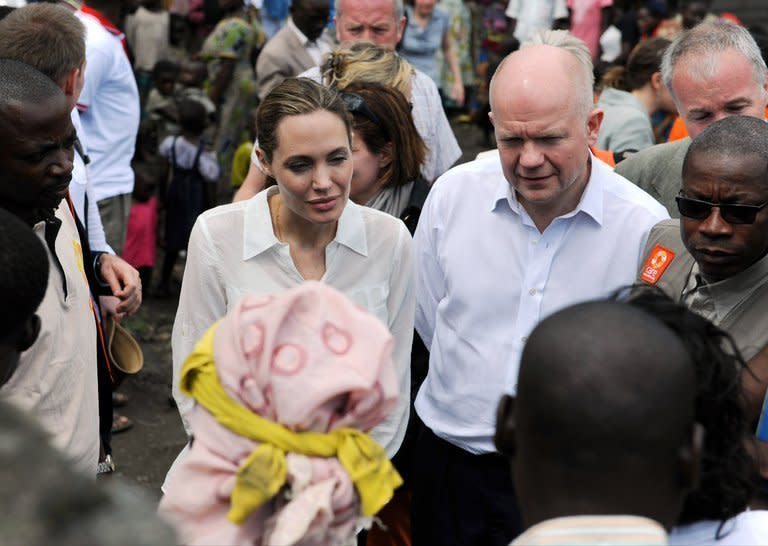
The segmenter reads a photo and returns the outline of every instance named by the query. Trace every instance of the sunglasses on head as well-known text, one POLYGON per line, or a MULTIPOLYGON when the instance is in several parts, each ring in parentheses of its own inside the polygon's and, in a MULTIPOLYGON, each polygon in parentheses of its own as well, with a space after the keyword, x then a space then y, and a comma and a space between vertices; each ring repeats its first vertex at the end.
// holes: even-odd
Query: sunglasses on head
POLYGON ((340 96, 348 111, 353 114, 360 114, 372 122, 379 127, 383 127, 378 117, 370 110, 361 96, 353 93, 341 92, 340 96))
POLYGON ((731 224, 754 224, 757 214, 768 205, 768 202, 758 205, 714 203, 702 200, 685 197, 682 192, 676 198, 678 209, 682 216, 699 220, 703 220, 709 217, 713 208, 716 207, 720 210, 720 214, 725 221, 731 224))

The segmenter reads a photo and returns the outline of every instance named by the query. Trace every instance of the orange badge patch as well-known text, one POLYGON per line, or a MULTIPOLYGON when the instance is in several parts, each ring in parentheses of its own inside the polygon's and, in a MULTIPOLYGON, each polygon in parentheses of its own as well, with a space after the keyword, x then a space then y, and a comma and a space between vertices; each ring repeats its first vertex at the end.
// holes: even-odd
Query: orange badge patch
POLYGON ((655 285, 675 257, 674 252, 660 245, 656 245, 651 252, 643 266, 641 276, 641 280, 648 284, 655 285))

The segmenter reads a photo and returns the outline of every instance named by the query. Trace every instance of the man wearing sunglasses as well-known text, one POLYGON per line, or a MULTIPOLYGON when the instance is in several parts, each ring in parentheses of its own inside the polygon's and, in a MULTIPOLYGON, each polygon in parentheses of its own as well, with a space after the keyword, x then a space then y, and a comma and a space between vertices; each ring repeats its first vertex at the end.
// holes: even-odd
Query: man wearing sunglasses
POLYGON ((727 116, 744 115, 764 119, 768 97, 768 68, 755 41, 746 29, 731 23, 715 22, 701 24, 678 38, 666 51, 663 57, 661 69, 664 82, 672 94, 680 116, 685 122, 690 138, 657 145, 632 155, 617 165, 616 172, 638 185, 666 206, 671 216, 679 217, 676 199, 681 187, 681 174, 683 159, 692 139, 711 124, 727 116))
MULTIPOLYGON (((733 336, 739 349, 748 361, 752 372, 742 374, 742 382, 749 416, 756 421, 765 395, 768 376, 768 236, 768 123, 752 117, 731 116, 711 124, 692 141, 685 156, 682 171, 682 188, 676 200, 681 219, 662 221, 651 231, 639 277, 642 282, 657 286, 673 298, 710 320, 733 336)), ((763 478, 768 477, 768 464, 764 461, 763 478)))

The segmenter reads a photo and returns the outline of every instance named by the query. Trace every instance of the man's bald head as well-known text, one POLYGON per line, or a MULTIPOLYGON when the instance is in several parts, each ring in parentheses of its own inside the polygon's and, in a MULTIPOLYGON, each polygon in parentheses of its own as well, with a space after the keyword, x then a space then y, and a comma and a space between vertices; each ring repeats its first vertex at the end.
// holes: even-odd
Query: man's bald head
POLYGON ((539 32, 529 41, 524 43, 519 50, 510 54, 501 62, 492 78, 490 86, 490 100, 492 110, 496 94, 500 97, 512 93, 509 86, 516 83, 531 86, 540 91, 560 89, 570 93, 580 112, 585 118, 594 106, 593 90, 594 82, 593 67, 589 50, 584 42, 564 30, 539 32))
POLYGON ((694 422, 696 386, 695 369, 685 346, 676 334, 653 316, 626 304, 611 302, 591 302, 570 307, 542 321, 530 336, 522 355, 514 413, 515 446, 514 471, 524 517, 528 525, 554 517, 587 513, 600 514, 626 513, 650 517, 670 526, 679 512, 685 490, 681 473, 681 452, 690 447, 694 422))

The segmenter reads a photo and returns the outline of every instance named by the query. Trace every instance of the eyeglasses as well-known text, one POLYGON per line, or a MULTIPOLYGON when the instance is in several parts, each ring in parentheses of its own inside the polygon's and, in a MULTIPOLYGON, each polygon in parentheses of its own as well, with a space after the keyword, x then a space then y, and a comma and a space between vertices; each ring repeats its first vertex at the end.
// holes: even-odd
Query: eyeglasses
POLYGON ((357 113, 365 117, 376 125, 381 128, 382 125, 379 119, 368 107, 362 97, 356 94, 344 92, 339 92, 340 96, 349 112, 353 114, 357 113))
POLYGON ((725 221, 731 224, 754 224, 757 214, 768 205, 768 202, 758 205, 714 203, 702 200, 693 199, 685 196, 681 192, 676 198, 678 208, 681 215, 690 218, 701 220, 708 218, 711 213, 712 208, 716 207, 720 209, 720 214, 725 221))

